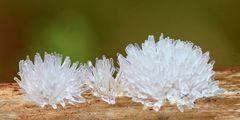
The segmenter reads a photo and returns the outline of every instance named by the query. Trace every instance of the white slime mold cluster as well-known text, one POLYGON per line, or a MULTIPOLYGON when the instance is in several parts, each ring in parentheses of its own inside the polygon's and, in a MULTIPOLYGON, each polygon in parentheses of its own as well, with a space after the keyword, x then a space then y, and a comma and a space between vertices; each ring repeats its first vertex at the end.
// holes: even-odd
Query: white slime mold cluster
POLYGON ((124 87, 127 92, 127 96, 132 97, 132 101, 140 102, 147 107, 153 107, 154 111, 159 111, 160 107, 167 101, 173 104, 176 104, 179 110, 182 111, 186 108, 194 108, 194 101, 199 98, 213 96, 218 93, 222 91, 218 86, 217 81, 214 81, 214 74, 213 67, 214 61, 209 62, 209 51, 203 54, 200 47, 192 45, 193 43, 179 40, 175 40, 168 38, 164 38, 162 34, 159 41, 155 42, 153 36, 149 36, 147 40, 143 43, 141 47, 135 43, 135 45, 131 44, 127 46, 126 51, 127 55, 126 58, 121 55, 118 56, 120 66, 123 76, 122 76, 124 87))
POLYGON ((65 102, 73 104, 74 103, 82 103, 86 101, 80 94, 85 91, 84 83, 81 79, 81 75, 78 69, 78 62, 71 64, 70 57, 66 57, 62 64, 62 56, 56 53, 50 54, 46 53, 43 61, 41 57, 37 52, 34 59, 34 63, 28 58, 28 56, 26 60, 21 60, 19 64, 19 75, 21 80, 15 77, 15 79, 20 86, 27 94, 28 99, 34 101, 43 107, 46 105, 51 105, 54 109, 58 108, 56 104, 60 103, 65 108, 65 102))
POLYGON ((124 95, 132 98, 133 101, 142 103, 146 107, 152 107, 155 111, 159 111, 161 107, 165 102, 169 102, 172 104, 176 104, 179 110, 183 112, 186 108, 190 109, 196 107, 194 103, 196 99, 213 96, 223 91, 224 90, 218 87, 218 82, 214 80, 214 73, 213 69, 214 61, 209 62, 209 52, 203 53, 200 47, 190 42, 178 40, 174 40, 167 37, 165 39, 162 34, 159 41, 155 42, 154 37, 150 35, 146 41, 140 46, 137 44, 129 44, 126 49, 127 56, 123 57, 120 53, 118 56, 119 69, 114 67, 113 60, 105 57, 96 60, 95 66, 93 66, 91 62, 78 66, 78 62, 71 64, 70 58, 66 57, 62 64, 62 56, 55 53, 50 54, 45 53, 44 61, 37 52, 34 59, 34 63, 28 58, 25 60, 21 60, 19 64, 19 75, 21 80, 14 78, 25 92, 30 100, 34 101, 43 107, 46 105, 50 105, 55 109, 57 108, 57 104, 61 104, 64 108, 66 102, 71 104, 76 103, 84 103, 85 99, 80 95, 89 89, 93 94, 109 104, 115 104, 115 98, 123 94, 124 95))
POLYGON ((115 68, 112 59, 107 59, 104 55, 102 59, 96 59, 96 61, 95 68, 89 60, 88 65, 89 66, 85 68, 88 69, 85 75, 85 78, 88 82, 88 84, 92 90, 93 95, 100 97, 101 99, 109 104, 115 104, 115 99, 118 95, 121 90, 120 89, 120 79, 112 77, 115 72, 115 68))

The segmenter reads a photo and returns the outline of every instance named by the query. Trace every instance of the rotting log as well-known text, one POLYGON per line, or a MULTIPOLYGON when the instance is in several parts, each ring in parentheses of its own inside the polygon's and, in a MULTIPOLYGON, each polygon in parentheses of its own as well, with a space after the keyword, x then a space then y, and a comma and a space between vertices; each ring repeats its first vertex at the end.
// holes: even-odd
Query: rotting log
POLYGON ((227 120, 240 120, 240 67, 233 67, 235 68, 217 69, 215 79, 220 81, 220 87, 225 88, 227 92, 220 94, 216 96, 204 99, 200 99, 195 102, 199 108, 188 110, 181 112, 177 109, 175 105, 165 104, 163 106, 159 112, 155 112, 151 109, 143 109, 143 105, 139 103, 132 102, 130 98, 124 97, 117 98, 117 103, 114 105, 109 105, 97 98, 88 93, 84 94, 88 102, 84 104, 68 105, 64 108, 58 106, 57 110, 53 109, 49 106, 42 108, 32 102, 25 100, 23 91, 19 87, 16 83, 8 83, 0 84, 0 120, 11 119, 50 119, 54 120, 69 119, 122 119, 137 119, 135 120, 144 119, 153 119, 172 120, 178 119, 182 120, 191 119, 199 119, 206 120, 210 119, 227 120))

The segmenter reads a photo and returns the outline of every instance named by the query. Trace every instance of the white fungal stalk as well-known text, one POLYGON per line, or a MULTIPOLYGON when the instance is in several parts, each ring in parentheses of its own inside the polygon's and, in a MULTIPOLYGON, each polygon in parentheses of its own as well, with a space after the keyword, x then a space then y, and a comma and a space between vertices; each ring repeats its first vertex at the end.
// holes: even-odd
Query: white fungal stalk
POLYGON ((50 54, 46 53, 45 54, 44 60, 42 60, 40 55, 37 52, 34 59, 34 64, 29 58, 28 56, 26 60, 21 60, 19 64, 19 75, 21 79, 15 78, 15 79, 20 86, 25 92, 30 100, 34 101, 43 107, 46 105, 51 105, 54 109, 58 108, 56 104, 60 103, 62 107, 65 107, 65 102, 73 104, 74 103, 81 103, 85 102, 84 98, 80 94, 86 90, 84 87, 85 85, 81 79, 80 71, 79 73, 78 68, 78 62, 71 64, 70 58, 67 56, 62 64, 62 55, 54 53, 50 54))
POLYGON ((125 90, 129 93, 126 94, 131 97, 135 102, 141 102, 144 106, 149 107, 153 107, 154 111, 159 111, 160 107, 168 100, 171 104, 175 103, 180 111, 184 111, 185 108, 191 108, 195 107, 194 102, 196 99, 206 97, 213 96, 223 90, 218 87, 218 82, 214 80, 214 73, 213 69, 214 61, 208 63, 209 59, 209 52, 202 54, 201 48, 197 46, 193 45, 193 43, 179 40, 175 40, 168 38, 164 38, 162 34, 159 41, 155 43, 154 37, 150 35, 146 41, 142 45, 140 48, 137 44, 133 45, 133 44, 128 45, 126 49, 127 57, 125 58, 121 55, 118 56, 120 67, 120 71, 122 71, 122 77, 125 90))
POLYGON ((82 70, 82 74, 85 74, 85 79, 88 80, 88 83, 92 90, 93 95, 100 97, 101 99, 109 104, 115 104, 115 99, 118 94, 120 90, 120 83, 119 79, 113 77, 115 70, 114 66, 113 61, 112 59, 106 59, 106 58, 104 55, 102 59, 96 59, 96 61, 95 68, 89 60, 87 67, 85 66, 86 67, 82 70))

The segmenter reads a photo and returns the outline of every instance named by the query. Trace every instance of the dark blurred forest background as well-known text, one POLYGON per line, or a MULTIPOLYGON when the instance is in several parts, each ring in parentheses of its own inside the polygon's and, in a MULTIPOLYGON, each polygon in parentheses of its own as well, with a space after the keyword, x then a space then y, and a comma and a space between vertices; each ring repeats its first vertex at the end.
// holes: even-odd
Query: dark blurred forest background
POLYGON ((204 52, 209 51, 212 59, 216 61, 215 68, 235 66, 240 65, 240 0, 147 0, 90 0, 86 1, 76 0, 9 0, 0 0, 0 82, 13 82, 13 77, 17 76, 19 60, 24 59, 28 54, 32 58, 37 51, 42 54, 45 52, 57 52, 71 57, 72 61, 86 62, 88 60, 94 61, 96 57, 100 57, 104 54, 108 57, 112 57, 116 60, 116 53, 120 53, 124 54, 125 48, 129 43, 141 43, 146 39, 148 35, 153 34, 157 40, 161 33, 175 39, 189 40, 202 48, 204 52))

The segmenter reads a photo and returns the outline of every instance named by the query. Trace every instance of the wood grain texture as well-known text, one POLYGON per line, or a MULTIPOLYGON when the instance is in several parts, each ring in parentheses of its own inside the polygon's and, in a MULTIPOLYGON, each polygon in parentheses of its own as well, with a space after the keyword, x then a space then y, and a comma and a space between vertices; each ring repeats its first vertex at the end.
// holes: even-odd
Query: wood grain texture
POLYGON ((53 120, 74 119, 125 119, 134 119, 138 120, 145 119, 173 120, 199 119, 206 120, 210 119, 225 120, 240 120, 240 67, 236 67, 234 68, 220 69, 216 71, 216 75, 215 79, 220 80, 220 87, 224 88, 228 91, 226 92, 210 98, 197 100, 196 103, 200 108, 191 109, 184 112, 180 112, 175 105, 164 104, 160 112, 155 112, 151 109, 143 109, 143 106, 139 103, 132 102, 130 98, 124 97, 117 98, 117 103, 114 105, 109 105, 105 103, 98 98, 94 97, 88 93, 83 94, 87 99, 87 103, 83 104, 69 105, 69 104, 64 108, 58 106, 58 110, 53 110, 50 106, 44 107, 46 108, 41 108, 33 102, 27 101, 24 98, 24 94, 23 92, 16 83, 12 83, 0 84, 0 120, 11 119, 49 119, 53 120))

